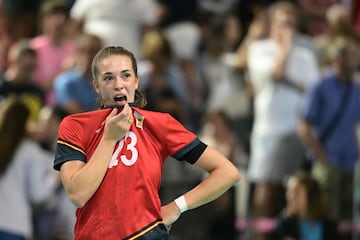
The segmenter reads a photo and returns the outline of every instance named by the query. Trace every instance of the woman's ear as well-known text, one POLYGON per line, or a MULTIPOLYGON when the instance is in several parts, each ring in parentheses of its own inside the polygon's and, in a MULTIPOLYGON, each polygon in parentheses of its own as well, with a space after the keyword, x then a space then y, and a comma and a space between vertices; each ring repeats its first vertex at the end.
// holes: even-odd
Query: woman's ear
POLYGON ((95 80, 93 80, 92 83, 93 87, 97 93, 98 94, 100 94, 100 91, 98 86, 98 82, 95 80))
POLYGON ((135 89, 138 89, 139 87, 139 77, 136 77, 135 82, 135 89))

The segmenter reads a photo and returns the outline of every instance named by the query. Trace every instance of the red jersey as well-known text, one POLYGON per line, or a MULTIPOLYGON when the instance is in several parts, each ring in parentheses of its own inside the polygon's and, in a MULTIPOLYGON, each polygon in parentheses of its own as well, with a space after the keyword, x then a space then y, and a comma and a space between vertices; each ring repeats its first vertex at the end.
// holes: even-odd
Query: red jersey
MULTIPOLYGON (((77 219, 75 227, 75 239, 104 239, 108 240, 117 239, 136 239, 162 223, 160 211, 161 203, 158 193, 160 187, 163 161, 169 156, 179 159, 200 143, 199 139, 168 114, 143 110, 133 107, 134 123, 124 138, 119 140, 115 147, 114 152, 104 179, 98 189, 84 207, 77 209, 76 215, 77 219)), ((58 170, 64 162, 74 160, 89 161, 101 138, 104 130, 104 121, 112 109, 102 109, 68 116, 60 123, 57 149, 54 164, 54 168, 58 170)))

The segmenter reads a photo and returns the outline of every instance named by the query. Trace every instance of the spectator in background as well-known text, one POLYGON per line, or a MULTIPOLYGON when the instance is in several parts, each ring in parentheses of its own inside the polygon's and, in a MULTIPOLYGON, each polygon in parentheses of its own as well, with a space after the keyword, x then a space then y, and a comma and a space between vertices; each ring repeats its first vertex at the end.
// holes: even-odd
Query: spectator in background
POLYGON ((310 239, 317 240, 340 240, 336 222, 328 218, 326 209, 324 208, 322 190, 320 187, 318 182, 308 173, 299 171, 289 178, 286 185, 286 206, 283 213, 279 217, 279 221, 276 227, 276 240, 283 240, 310 239))
POLYGON ((56 142, 58 130, 58 126, 62 119, 68 115, 69 115, 69 112, 65 111, 67 110, 62 107, 57 105, 53 107, 51 107, 47 106, 43 107, 40 114, 39 125, 40 125, 39 129, 39 133, 35 139, 33 139, 40 143, 40 144, 42 148, 50 153, 54 153, 55 149, 56 142))
POLYGON ((37 15, 41 4, 41 0, 2 0, 0 3, 0 72, 2 73, 7 67, 7 58, 8 52, 12 45, 16 42, 22 39, 26 38, 30 38, 34 36, 37 32, 37 15))
POLYGON ((36 66, 37 56, 36 52, 29 46, 29 42, 26 40, 21 40, 13 45, 8 54, 8 67, 4 73, 0 77, 0 98, 5 98, 11 95, 17 95, 24 101, 30 112, 28 126, 28 130, 31 132, 35 132, 40 112, 45 103, 45 96, 43 91, 34 83, 34 79, 33 77, 36 66))
POLYGON ((218 18, 223 18, 230 12, 235 8, 238 7, 237 4, 240 1, 234 0, 226 0, 222 1, 212 0, 198 0, 199 10, 200 12, 205 11, 203 12, 208 12, 218 18))
POLYGON ((238 17, 231 13, 225 16, 220 24, 214 24, 212 33, 207 40, 207 46, 201 57, 201 69, 208 88, 207 105, 207 111, 216 111, 221 109, 230 119, 238 141, 245 144, 248 142, 248 136, 250 135, 251 123, 251 99, 244 76, 241 72, 236 71, 233 67, 235 58, 237 56, 236 51, 242 39, 242 33, 241 24, 238 17), (228 104, 235 101, 238 104, 228 104))
POLYGON ((7 36, 14 42, 15 42, 24 38, 30 38, 34 36, 37 32, 37 20, 38 12, 41 6, 42 0, 2 0, 2 4, 4 17, 4 25, 7 36))
POLYGON ((199 128, 199 120, 206 110, 205 109, 205 103, 206 99, 204 85, 204 79, 202 79, 196 65, 198 56, 201 37, 201 33, 199 25, 195 21, 195 17, 198 11, 198 5, 197 1, 191 0, 176 1, 168 0, 157 0, 158 4, 158 25, 161 30, 169 41, 170 45, 174 52, 174 57, 177 63, 181 68, 184 74, 185 84, 191 104, 188 107, 190 114, 191 121, 195 127, 196 132, 199 128))
POLYGON ((178 110, 176 109, 178 120, 191 128, 189 118, 188 108, 191 103, 190 97, 186 90, 186 83, 182 69, 175 63, 173 52, 168 40, 161 31, 155 30, 151 30, 144 34, 141 47, 142 54, 144 59, 141 63, 142 69, 140 75, 141 78, 140 87, 148 100, 146 109, 157 111, 161 111, 159 108, 163 102, 163 98, 169 98, 171 94, 173 98, 179 106, 177 106, 178 110))
POLYGON ((260 40, 268 37, 269 31, 268 16, 268 12, 266 8, 262 8, 257 11, 248 27, 247 31, 240 44, 238 48, 236 57, 233 62, 233 65, 238 71, 243 72, 247 69, 247 54, 248 48, 251 43, 256 40, 260 40))
POLYGON ((84 33, 77 38, 76 45, 76 52, 73 57, 74 63, 73 62, 74 67, 67 71, 60 73, 56 78, 54 82, 54 88, 56 103, 56 105, 62 106, 68 113, 76 113, 93 110, 96 108, 96 103, 97 95, 92 85, 91 64, 92 60, 95 55, 102 47, 102 42, 100 38, 95 35, 84 33))
POLYGON ((209 145, 214 147, 219 150, 222 154, 232 161, 234 165, 246 165, 246 159, 244 159, 243 152, 241 151, 242 147, 239 144, 237 140, 236 135, 232 130, 233 126, 231 120, 226 114, 226 113, 220 110, 214 110, 208 112, 205 116, 199 136, 202 141, 209 145))
POLYGON ((36 34, 38 29, 37 24, 37 16, 42 0, 2 0, 0 3, 0 72, 2 73, 7 67, 7 59, 8 51, 14 43, 22 39, 27 38, 31 38, 36 34))
MULTIPOLYGON (((34 215, 35 239, 52 240, 52 239, 65 240, 70 240, 74 239, 75 211, 76 209, 67 196, 63 188, 59 187, 56 191, 54 201, 52 202, 53 208, 40 207, 34 211, 34 215)), ((46 106, 41 110, 38 133, 36 140, 45 151, 53 158, 55 150, 59 124, 63 118, 70 114, 65 109, 60 106, 48 107, 50 106, 46 106)))
POLYGON ((35 74, 36 78, 35 79, 36 83, 41 87, 46 94, 46 104, 52 106, 55 102, 53 90, 53 83, 54 79, 60 72, 64 70, 64 61, 75 52, 75 44, 68 37, 65 30, 68 22, 68 10, 63 0, 49 0, 44 2, 41 8, 41 34, 31 39, 31 47, 36 51, 38 56, 37 61, 37 66, 35 74))
POLYGON ((314 0, 298 0, 298 2, 303 12, 302 22, 303 21, 304 21, 305 29, 306 32, 312 36, 317 36, 317 35, 325 33, 327 31, 328 25, 326 18, 327 11, 332 5, 337 4, 341 4, 342 0, 320 0, 322 1, 314 0))
POLYGON ((358 47, 358 43, 348 42, 344 42, 338 45, 333 45, 332 62, 333 72, 323 77, 309 92, 307 96, 302 118, 299 128, 300 134, 303 140, 311 151, 314 159, 313 173, 314 177, 318 180, 325 192, 325 206, 332 218, 336 220, 352 220, 352 203, 354 171, 355 163, 359 158, 355 134, 355 130, 360 121, 360 93, 359 88, 354 81, 354 76, 355 70, 358 66, 360 57, 355 57, 354 53, 358 47))
POLYGON ((240 19, 240 17, 233 12, 230 11, 224 16, 222 24, 223 28, 224 42, 225 51, 231 53, 236 51, 239 47, 241 43, 244 36, 243 25, 240 19))
POLYGON ((32 207, 39 204, 44 204, 48 201, 53 200, 54 192, 56 188, 60 183, 51 168, 51 156, 42 151, 37 143, 26 137, 26 125, 30 112, 22 100, 16 97, 9 97, 1 102, 0 107, 0 206, 0 239, 32 239, 33 235, 32 214, 32 207))
MULTIPOLYGON (((242 150, 242 146, 238 143, 236 133, 234 133, 231 120, 225 113, 220 110, 218 111, 211 111, 206 114, 199 137, 205 143, 217 149, 232 162, 236 166, 245 168, 246 164, 246 157, 242 150)), ((230 190, 210 204, 206 208, 211 211, 211 216, 210 214, 207 221, 208 229, 206 239, 212 240, 221 239, 236 239, 235 221, 236 217, 235 188, 231 188, 230 190)), ((242 187, 245 183, 246 179, 242 178, 242 187)), ((240 200, 246 200, 247 195, 240 200)))
POLYGON ((240 44, 237 50, 232 56, 231 61, 227 61, 227 64, 232 67, 234 72, 237 72, 237 75, 242 77, 241 78, 242 93, 238 92, 238 96, 241 94, 245 101, 245 105, 247 109, 235 123, 235 128, 239 135, 241 140, 246 147, 246 151, 249 155, 250 149, 250 141, 252 129, 254 118, 253 104, 254 100, 254 89, 248 78, 247 60, 248 54, 248 49, 250 45, 253 41, 260 40, 268 37, 268 31, 269 29, 267 9, 260 8, 256 14, 240 44))
POLYGON ((327 30, 324 34, 319 35, 314 38, 315 44, 319 54, 322 73, 326 75, 327 71, 331 71, 332 65, 329 54, 333 50, 336 45, 340 44, 345 41, 359 41, 360 39, 359 35, 355 31, 352 25, 349 11, 344 5, 340 4, 335 4, 328 8, 326 14, 326 18, 328 26, 327 30))
POLYGON ((142 56, 140 51, 141 35, 157 23, 156 14, 156 7, 155 0, 80 0, 76 0, 70 11, 71 23, 71 34, 74 36, 82 32, 94 34, 101 37, 104 45, 105 46, 119 45, 124 46, 134 52, 135 56, 140 60, 142 56))
POLYGON ((282 1, 272 4, 269 11, 270 25, 269 39, 252 41, 248 49, 247 67, 250 81, 253 86, 255 94, 254 103, 254 115, 255 119, 251 139, 251 145, 248 175, 250 181, 255 184, 252 207, 253 214, 256 218, 267 217, 273 217, 277 215, 285 202, 282 182, 284 178, 300 168, 303 158, 303 147, 296 131, 300 115, 304 92, 317 78, 319 73, 317 59, 308 37, 301 35, 297 30, 298 20, 296 6, 289 2, 282 1))

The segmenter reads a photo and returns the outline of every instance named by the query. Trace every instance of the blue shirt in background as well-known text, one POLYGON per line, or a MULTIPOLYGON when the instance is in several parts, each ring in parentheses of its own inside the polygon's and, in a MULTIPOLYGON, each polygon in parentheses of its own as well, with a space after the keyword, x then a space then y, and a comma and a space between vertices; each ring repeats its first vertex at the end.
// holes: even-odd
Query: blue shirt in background
POLYGON ((351 80, 349 87, 341 83, 337 76, 333 73, 326 76, 310 89, 306 96, 304 111, 304 117, 313 127, 314 132, 317 137, 324 132, 324 129, 328 127, 329 123, 337 112, 341 102, 342 97, 345 91, 349 98, 345 106, 340 106, 345 108, 343 114, 332 133, 322 144, 323 144, 329 160, 333 165, 341 167, 351 171, 354 169, 355 163, 358 158, 356 134, 355 133, 356 126, 360 120, 360 95, 359 86, 351 80))
POLYGON ((76 101, 84 111, 88 111, 96 109, 96 104, 97 94, 94 89, 92 85, 92 80, 84 77, 79 70, 74 69, 65 72, 59 75, 55 80, 54 84, 54 88, 56 99, 56 103, 61 106, 65 105, 71 101, 76 101))

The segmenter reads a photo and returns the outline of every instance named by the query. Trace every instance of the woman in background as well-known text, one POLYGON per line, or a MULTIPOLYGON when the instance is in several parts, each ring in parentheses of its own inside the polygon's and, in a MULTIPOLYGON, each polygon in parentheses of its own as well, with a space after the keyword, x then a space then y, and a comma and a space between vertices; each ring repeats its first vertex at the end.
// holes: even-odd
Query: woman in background
POLYGON ((15 97, 7 97, 0 105, 0 206, 0 239, 15 240, 29 239, 33 236, 32 215, 32 206, 44 203, 51 200, 54 192, 59 183, 58 179, 53 172, 51 168, 51 156, 42 151, 38 144, 26 137, 26 126, 29 115, 29 111, 25 104, 15 97))
POLYGON ((287 189, 286 196, 287 204, 284 213, 280 216, 280 220, 276 230, 277 238, 275 239, 284 240, 306 239, 321 240, 334 240, 339 239, 336 223, 328 219, 323 206, 321 190, 317 181, 307 172, 298 172, 290 177, 287 183, 287 189))

